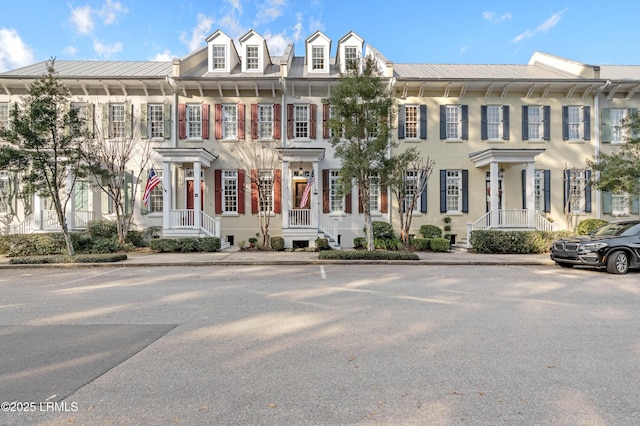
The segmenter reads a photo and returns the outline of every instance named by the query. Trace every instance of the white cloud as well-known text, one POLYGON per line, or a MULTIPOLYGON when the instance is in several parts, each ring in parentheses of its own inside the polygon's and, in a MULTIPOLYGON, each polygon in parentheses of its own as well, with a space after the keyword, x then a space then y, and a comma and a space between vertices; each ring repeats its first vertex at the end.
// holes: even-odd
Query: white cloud
POLYGON ((73 8, 71 11, 71 15, 70 19, 71 23, 75 26, 76 31, 81 34, 86 35, 90 34, 93 30, 94 26, 92 15, 92 10, 90 6, 82 6, 84 7, 73 8))
POLYGON ((201 13, 197 17, 197 22, 196 26, 192 31, 190 39, 186 37, 188 36, 183 32, 180 36, 181 41, 187 45, 190 51, 194 51, 202 45, 206 37, 210 34, 213 23, 213 18, 207 16, 201 13))
POLYGON ((101 17, 105 25, 109 25, 117 21, 118 17, 124 15, 128 13, 128 9, 124 6, 118 1, 107 0, 100 10, 97 11, 96 14, 101 17))
POLYGON ((303 32, 302 16, 299 12, 297 15, 297 22, 294 26, 294 32, 293 39, 298 42, 301 38, 302 30, 303 32))
POLYGON ((268 23, 273 21, 282 16, 287 5, 287 0, 268 0, 260 5, 257 14, 257 18, 254 24, 258 25, 262 23, 268 23))
POLYGON ((173 61, 171 60, 175 57, 168 49, 164 51, 156 53, 157 54, 153 57, 148 60, 155 61, 173 61))
POLYGON ((495 12, 491 11, 484 11, 482 17, 486 20, 492 23, 497 23, 503 21, 508 20, 512 18, 511 12, 507 12, 498 17, 497 16, 495 12))
POLYGON ((284 33, 274 34, 267 32, 264 36, 268 46, 270 55, 277 56, 283 55, 285 51, 287 46, 292 42, 284 33))
POLYGON ((460 53, 464 53, 468 48, 468 47, 466 44, 464 47, 463 45, 460 49, 460 53))
POLYGON ((65 55, 73 57, 77 55, 78 51, 78 49, 73 46, 68 46, 63 49, 63 52, 65 55))
POLYGON ((94 40, 93 44, 94 50, 102 59, 108 60, 113 55, 117 53, 122 51, 123 46, 121 42, 117 42, 112 45, 108 45, 104 44, 97 40, 94 40))
POLYGON ((515 43, 535 36, 538 34, 547 32, 553 28, 559 23, 561 19, 563 14, 569 9, 566 8, 556 13, 533 30, 528 29, 514 38, 514 39, 511 41, 515 43))
POLYGON ((30 47, 26 45, 15 30, 11 28, 0 28, 0 72, 9 69, 25 66, 34 62, 34 55, 30 47))

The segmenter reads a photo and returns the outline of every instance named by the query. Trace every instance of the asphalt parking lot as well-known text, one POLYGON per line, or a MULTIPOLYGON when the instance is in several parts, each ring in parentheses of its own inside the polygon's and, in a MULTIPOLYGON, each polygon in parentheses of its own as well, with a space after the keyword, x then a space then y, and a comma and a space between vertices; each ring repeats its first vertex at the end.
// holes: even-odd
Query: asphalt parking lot
POLYGON ((0 423, 8 425, 107 424, 276 424, 280 425, 353 424, 432 424, 441 425, 545 424, 640 425, 640 284, 637 273, 619 276, 588 270, 568 270, 552 266, 526 265, 304 265, 239 265, 0 270, 0 396, 9 403, 0 414, 0 423))

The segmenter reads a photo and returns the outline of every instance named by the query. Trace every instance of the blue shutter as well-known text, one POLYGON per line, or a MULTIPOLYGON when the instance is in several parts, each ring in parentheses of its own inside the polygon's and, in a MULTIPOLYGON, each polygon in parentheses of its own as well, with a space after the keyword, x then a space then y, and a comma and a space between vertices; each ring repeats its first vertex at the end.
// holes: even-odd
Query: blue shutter
MULTIPOLYGON (((632 120, 633 117, 637 115, 638 109, 636 108, 629 108, 629 120, 632 120)), ((638 138, 638 134, 636 130, 636 126, 632 126, 630 127, 631 131, 631 137, 632 139, 636 139, 638 138)))
POLYGON ((420 105, 420 138, 423 139, 427 139, 427 106, 425 105, 420 105))
POLYGON ((406 109, 404 105, 399 105, 398 108, 398 139, 404 139, 405 137, 405 131, 406 113, 406 109))
POLYGON ((610 143, 612 138, 611 117, 611 108, 601 108, 601 139, 603 143, 610 143))
POLYGON ((421 210, 419 210, 423 213, 426 213, 427 211, 427 186, 425 185, 421 195, 421 210))
POLYGON ((509 126, 510 114, 509 107, 510 106, 506 105, 502 107, 503 123, 502 121, 503 129, 503 140, 509 140, 510 138, 510 124, 509 126))
POLYGON ((468 170, 462 170, 462 212, 467 213, 468 211, 468 170))
POLYGON ((446 202, 446 177, 447 171, 445 170, 440 170, 440 212, 442 213, 446 213, 447 209, 446 202))
POLYGON ((602 213, 605 214, 612 214, 612 193, 607 191, 603 191, 602 194, 602 213))
POLYGON ((546 140, 550 140, 550 106, 544 106, 543 109, 543 128, 544 134, 543 139, 546 140))
POLYGON ((482 104, 481 109, 481 140, 487 140, 488 138, 488 134, 487 123, 488 119, 487 106, 482 104))
POLYGON ((521 170, 521 178, 522 198, 522 209, 526 209, 527 207, 526 203, 527 199, 526 194, 526 169, 521 170))
POLYGON ((527 140, 529 139, 528 128, 528 106, 523 105, 522 108, 522 140, 527 140))
POLYGON ((563 106, 562 109, 562 130, 563 140, 568 140, 569 138, 569 107, 567 106, 563 106))
POLYGON ((563 211, 564 213, 571 212, 571 205, 569 204, 568 203, 570 191, 570 185, 571 171, 569 170, 564 170, 564 183, 563 206, 563 211))
POLYGON ((544 212, 551 212, 551 171, 547 169, 548 170, 544 170, 543 176, 544 194, 544 212))
POLYGON ((462 135, 461 135, 463 140, 468 140, 468 105, 463 105, 461 106, 462 130, 462 135))
POLYGON ((631 213, 634 214, 639 214, 640 212, 640 200, 637 196, 633 196, 635 197, 632 197, 631 208, 631 213))
POLYGON ((585 212, 590 213, 592 212, 592 193, 591 186, 589 182, 591 178, 591 171, 586 169, 585 174, 585 178, 587 182, 587 183, 585 187, 585 212))
POLYGON ((583 109, 583 139, 586 140, 590 140, 590 106, 584 106, 583 109))
POLYGON ((446 106, 441 104, 440 109, 440 139, 446 139, 446 106))

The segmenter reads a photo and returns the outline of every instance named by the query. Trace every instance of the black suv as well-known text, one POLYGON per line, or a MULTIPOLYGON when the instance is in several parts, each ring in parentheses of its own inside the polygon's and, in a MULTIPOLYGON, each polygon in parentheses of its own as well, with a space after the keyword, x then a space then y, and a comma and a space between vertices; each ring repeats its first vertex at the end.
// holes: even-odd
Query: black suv
POLYGON ((570 268, 575 265, 590 266, 600 268, 606 267, 607 272, 615 274, 626 274, 630 268, 640 268, 640 220, 632 221, 618 221, 607 224, 586 236, 578 236, 554 241, 551 247, 551 259, 561 266, 570 268))

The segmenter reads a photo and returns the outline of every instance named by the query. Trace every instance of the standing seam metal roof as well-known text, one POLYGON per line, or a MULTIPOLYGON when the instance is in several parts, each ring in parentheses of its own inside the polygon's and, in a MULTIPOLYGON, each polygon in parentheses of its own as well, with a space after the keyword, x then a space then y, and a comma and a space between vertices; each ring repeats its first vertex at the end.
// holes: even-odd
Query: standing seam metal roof
MULTIPOLYGON (((83 77, 95 78, 99 77, 108 78, 143 78, 165 76, 172 74, 172 62, 166 61, 62 61, 55 61, 55 70, 58 75, 65 78, 74 77, 82 78, 83 77)), ((47 61, 37 63, 13 70, 0 73, 0 76, 5 77, 13 76, 20 77, 39 77, 46 73, 47 61)))

